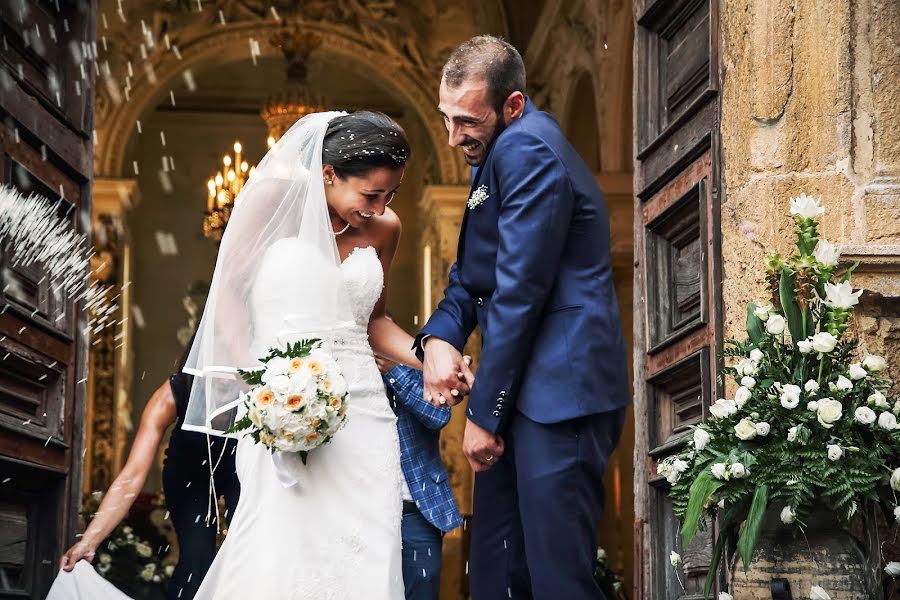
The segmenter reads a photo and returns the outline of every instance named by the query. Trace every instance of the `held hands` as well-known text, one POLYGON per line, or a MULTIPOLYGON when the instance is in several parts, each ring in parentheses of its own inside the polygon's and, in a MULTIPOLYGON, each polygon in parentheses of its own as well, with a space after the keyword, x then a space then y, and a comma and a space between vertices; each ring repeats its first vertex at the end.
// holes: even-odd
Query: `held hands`
POLYGON ((444 340, 430 336, 425 342, 424 353, 424 392, 425 400, 437 407, 447 404, 452 406, 460 402, 464 396, 468 394, 474 381, 474 376, 469 368, 470 361, 469 357, 463 357, 456 348, 444 340))
POLYGON ((84 559, 91 563, 93 561, 95 554, 94 545, 83 538, 66 551, 62 556, 60 560, 60 568, 68 572, 72 571, 75 565, 79 560, 84 559))
POLYGON ((467 420, 464 434, 463 447, 463 452, 475 472, 487 471, 499 461, 504 451, 504 442, 502 438, 479 426, 472 422, 467 420))

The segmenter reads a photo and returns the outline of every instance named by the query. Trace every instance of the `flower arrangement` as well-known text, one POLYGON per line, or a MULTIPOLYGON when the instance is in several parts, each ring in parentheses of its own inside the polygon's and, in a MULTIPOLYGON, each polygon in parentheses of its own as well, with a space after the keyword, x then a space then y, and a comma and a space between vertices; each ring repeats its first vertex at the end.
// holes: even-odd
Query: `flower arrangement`
POLYGON ((598 547, 597 550, 594 571, 594 577, 604 593, 604 597, 610 600, 626 600, 628 599, 625 589, 625 583, 613 567, 604 548, 598 547))
POLYGON ((245 414, 227 432, 246 431, 258 443, 262 443, 272 451, 298 452, 305 463, 309 451, 329 442, 346 421, 347 397, 347 385, 336 362, 329 352, 321 347, 322 341, 315 338, 286 345, 286 349, 272 348, 262 361, 264 368, 239 372, 244 381, 252 387, 245 395, 244 402, 245 414))
MULTIPOLYGON (((686 547, 708 518, 720 517, 720 526, 704 594, 708 597, 728 538, 737 538, 737 549, 746 570, 750 566, 767 508, 779 509, 782 523, 802 529, 813 507, 823 507, 835 513, 846 527, 867 500, 880 504, 888 514, 900 521, 900 429, 898 425, 900 402, 889 397, 891 382, 885 375, 887 364, 883 357, 858 351, 856 342, 845 335, 849 318, 862 290, 853 291, 850 280, 855 264, 839 279, 834 276, 839 257, 833 245, 818 236, 818 217, 825 211, 815 199, 804 195, 791 200, 790 211, 797 229, 796 252, 786 259, 776 254, 765 259, 771 297, 765 305, 748 305, 746 340, 727 342, 721 377, 733 379, 737 385, 733 398, 719 399, 710 408, 710 419, 695 427, 684 451, 661 462, 657 471, 669 481, 674 509, 682 524, 682 540, 686 547)), ((811 597, 826 598, 828 593, 815 585, 811 597)))

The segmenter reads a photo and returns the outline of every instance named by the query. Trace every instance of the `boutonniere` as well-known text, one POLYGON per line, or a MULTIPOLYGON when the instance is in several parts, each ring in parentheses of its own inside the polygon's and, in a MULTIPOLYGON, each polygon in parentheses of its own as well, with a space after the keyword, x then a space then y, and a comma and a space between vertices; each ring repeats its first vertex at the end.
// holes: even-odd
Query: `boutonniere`
POLYGON ((467 205, 470 210, 473 210, 485 202, 485 201, 489 196, 487 185, 482 185, 473 191, 467 202, 467 205))

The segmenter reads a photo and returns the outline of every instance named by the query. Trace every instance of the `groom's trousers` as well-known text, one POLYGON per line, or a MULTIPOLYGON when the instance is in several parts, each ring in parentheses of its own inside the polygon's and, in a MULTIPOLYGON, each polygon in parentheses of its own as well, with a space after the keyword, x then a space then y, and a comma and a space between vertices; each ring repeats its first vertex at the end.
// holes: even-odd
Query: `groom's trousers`
POLYGON ((624 408, 553 424, 540 424, 516 412, 505 435, 505 452, 500 461, 490 470, 476 474, 469 569, 471 600, 603 600, 604 596, 593 575, 597 544, 596 532, 604 506, 603 474, 621 433, 625 412, 624 408))

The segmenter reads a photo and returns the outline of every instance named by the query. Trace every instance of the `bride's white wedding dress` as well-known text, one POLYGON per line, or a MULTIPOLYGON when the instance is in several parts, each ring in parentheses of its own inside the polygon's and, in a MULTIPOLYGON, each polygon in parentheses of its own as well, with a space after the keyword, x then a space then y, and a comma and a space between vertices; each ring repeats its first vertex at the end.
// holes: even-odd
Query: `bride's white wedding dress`
MULTIPOLYGON (((402 600, 404 594, 401 566, 400 528, 402 511, 400 453, 395 416, 390 408, 366 333, 370 315, 383 289, 383 270, 375 250, 369 247, 354 250, 340 268, 354 314, 355 327, 341 332, 333 350, 349 386, 348 421, 330 443, 311 452, 305 466, 294 453, 281 455, 278 468, 288 469, 296 484, 288 488, 280 481, 270 452, 247 436, 237 446, 236 464, 242 492, 225 540, 197 594, 196 599, 247 600, 252 598, 289 600, 402 600)), ((262 356, 276 338, 284 342, 285 316, 291 314, 292 296, 316 293, 289 275, 303 258, 293 238, 273 243, 258 272, 251 299, 255 329, 254 355, 262 356)))

